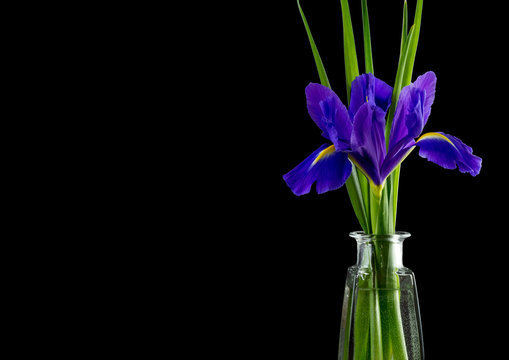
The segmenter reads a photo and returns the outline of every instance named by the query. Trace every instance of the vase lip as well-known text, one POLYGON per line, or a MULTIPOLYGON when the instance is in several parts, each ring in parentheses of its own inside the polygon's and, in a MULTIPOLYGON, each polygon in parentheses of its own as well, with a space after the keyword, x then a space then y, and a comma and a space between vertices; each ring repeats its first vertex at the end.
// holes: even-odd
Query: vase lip
POLYGON ((350 237, 354 238, 358 242, 363 243, 373 241, 382 241, 397 242, 401 242, 407 238, 411 236, 411 234, 407 232, 401 231, 396 231, 395 233, 389 234, 380 235, 372 234, 367 234, 363 231, 355 231, 349 233, 350 237))

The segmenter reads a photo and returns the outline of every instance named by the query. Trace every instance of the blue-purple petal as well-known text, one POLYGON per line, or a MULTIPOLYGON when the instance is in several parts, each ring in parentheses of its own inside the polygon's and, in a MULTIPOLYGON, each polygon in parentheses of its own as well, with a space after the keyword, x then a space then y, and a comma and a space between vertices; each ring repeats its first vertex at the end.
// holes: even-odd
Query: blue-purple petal
POLYGON ((466 145, 459 139, 451 135, 438 132, 424 134, 415 144, 420 147, 419 155, 447 169, 454 169, 458 167, 459 171, 463 173, 468 173, 475 177, 480 172, 482 160, 481 158, 473 154, 472 148, 466 145))
POLYGON ((432 105, 435 97, 436 80, 436 76, 431 70, 417 78, 415 82, 405 87, 401 90, 392 124, 391 133, 389 144, 389 150, 398 144, 405 138, 416 138, 421 134, 424 127, 430 114, 432 105))
POLYGON ((426 95, 425 91, 412 85, 410 85, 403 88, 400 94, 391 129, 389 144, 389 151, 391 151, 395 146, 403 141, 409 141, 418 137, 422 132, 424 125, 424 106, 426 95))
POLYGON ((383 81, 375 77, 375 104, 386 112, 391 104, 393 88, 387 84, 383 81))
POLYGON ((324 144, 314 152, 295 168, 283 176, 283 178, 294 194, 299 196, 310 192, 312 186, 316 181, 316 190, 318 194, 337 189, 344 185, 352 170, 352 166, 346 153, 335 151, 334 147, 326 144, 324 144))
POLYGON ((352 138, 351 142, 352 148, 351 156, 364 173, 377 185, 381 184, 382 180, 380 176, 380 169, 386 154, 385 135, 384 136, 385 126, 385 113, 381 108, 374 106, 368 103, 364 103, 359 109, 356 114, 354 120, 352 138))
POLYGON ((423 124, 426 124, 431 111, 431 107, 434 101, 435 96, 436 84, 437 79, 435 73, 431 71, 429 71, 424 74, 418 77, 414 83, 414 86, 421 89, 425 91, 425 99, 423 105, 423 124))
POLYGON ((381 177, 382 181, 389 176, 392 171, 406 158, 413 149, 415 142, 412 138, 404 138, 397 144, 390 149, 385 158, 382 165, 381 170, 381 177))
POLYGON ((387 84, 370 73, 357 76, 352 83, 351 90, 351 95, 349 111, 353 118, 359 109, 366 100, 372 105, 376 105, 384 111, 387 111, 391 103, 392 91, 392 87, 387 84))
POLYGON ((311 117, 322 131, 322 136, 331 141, 338 151, 350 149, 350 140, 352 128, 352 121, 346 108, 337 95, 330 89, 320 84, 311 83, 305 88, 308 111, 311 117))

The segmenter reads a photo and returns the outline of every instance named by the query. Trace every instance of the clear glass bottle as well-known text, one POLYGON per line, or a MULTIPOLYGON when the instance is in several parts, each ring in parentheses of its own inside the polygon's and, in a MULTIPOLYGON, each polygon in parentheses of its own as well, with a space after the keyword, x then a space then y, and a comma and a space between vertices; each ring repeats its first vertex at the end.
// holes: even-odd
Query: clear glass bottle
POLYGON ((339 347, 339 360, 424 360, 424 351, 419 306, 415 277, 412 271, 403 266, 402 260, 403 248, 403 241, 411 235, 402 231, 391 235, 367 235, 362 232, 354 232, 349 235, 357 241, 357 263, 348 269, 343 303, 339 347))

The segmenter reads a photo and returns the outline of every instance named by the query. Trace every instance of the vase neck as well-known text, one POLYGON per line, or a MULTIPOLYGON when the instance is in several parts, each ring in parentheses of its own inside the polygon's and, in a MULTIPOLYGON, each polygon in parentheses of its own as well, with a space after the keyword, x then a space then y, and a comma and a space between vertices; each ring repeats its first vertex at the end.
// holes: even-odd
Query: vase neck
POLYGON ((390 235, 367 235, 357 232, 350 235, 357 240, 357 266, 363 268, 394 269, 403 268, 403 241, 411 235, 407 233, 398 233, 390 235))

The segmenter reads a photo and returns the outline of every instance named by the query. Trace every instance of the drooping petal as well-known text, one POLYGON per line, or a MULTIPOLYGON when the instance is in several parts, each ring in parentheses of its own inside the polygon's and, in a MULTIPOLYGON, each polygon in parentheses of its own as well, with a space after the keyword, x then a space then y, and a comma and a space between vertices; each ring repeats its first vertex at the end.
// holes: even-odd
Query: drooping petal
POLYGON ((350 140, 352 128, 352 122, 346 108, 336 94, 330 89, 320 84, 310 83, 305 90, 306 94, 308 111, 311 117, 322 131, 322 136, 330 140, 338 151, 347 150, 350 148, 350 140))
POLYGON ((386 154, 385 137, 384 133, 385 127, 385 113, 381 108, 374 106, 366 102, 360 107, 355 116, 354 120, 352 138, 351 142, 352 146, 352 151, 349 155, 361 169, 376 185, 380 185, 382 181, 380 177, 380 169, 386 154))
POLYGON ((411 138, 404 138, 390 149, 385 158, 382 165, 380 175, 381 173, 381 179, 382 181, 387 178, 390 174, 410 153, 414 149, 415 141, 411 138))
POLYGON ((415 145, 420 147, 419 155, 447 169, 454 169, 458 167, 459 171, 463 173, 468 173, 475 177, 480 172, 482 159, 472 153, 472 148, 466 145, 460 140, 454 136, 438 132, 433 132, 422 135, 417 141, 415 145))
POLYGON ((352 170, 352 166, 348 158, 347 153, 335 151, 334 145, 324 144, 314 152, 295 168, 283 176, 283 178, 294 194, 299 196, 310 192, 312 186, 316 181, 316 190, 318 194, 337 189, 344 185, 352 170))
POLYGON ((386 112, 390 106, 392 93, 392 87, 388 85, 380 79, 376 78, 372 73, 357 76, 352 83, 350 104, 349 111, 353 118, 363 103, 368 102, 379 107, 386 112))
POLYGON ((421 134, 424 124, 424 105, 426 97, 425 91, 410 84, 402 89, 400 95, 392 124, 389 143, 389 153, 398 144, 405 141, 408 142, 421 134))
POLYGON ((414 86, 421 89, 425 91, 425 99, 423 105, 423 121, 424 125, 426 124, 431 111, 431 107, 434 101, 435 96, 436 84, 437 79, 435 73, 431 71, 429 71, 424 74, 418 77, 414 83, 414 86))

